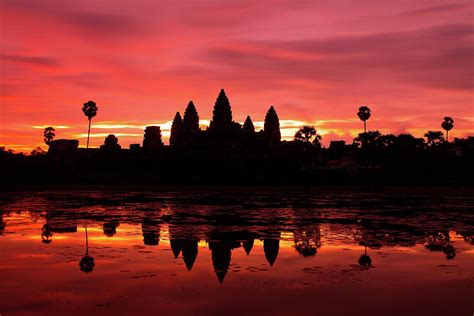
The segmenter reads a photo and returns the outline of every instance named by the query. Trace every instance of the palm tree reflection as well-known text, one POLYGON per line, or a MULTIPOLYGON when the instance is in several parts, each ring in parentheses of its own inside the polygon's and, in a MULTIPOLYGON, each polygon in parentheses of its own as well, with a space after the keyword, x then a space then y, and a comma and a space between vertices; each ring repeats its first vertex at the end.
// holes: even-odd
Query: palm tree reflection
POLYGON ((367 254, 367 246, 365 246, 365 249, 364 254, 361 255, 358 261, 358 264, 363 267, 372 267, 372 260, 370 256, 368 255, 367 254))
POLYGON ((85 225, 86 245, 86 252, 84 256, 79 262, 80 270, 86 273, 92 272, 95 266, 94 259, 93 257, 89 255, 88 250, 88 238, 87 225, 85 225))
POLYGON ((48 244, 52 242, 51 236, 52 238, 53 234, 51 227, 47 224, 44 224, 42 230, 41 236, 42 240, 43 243, 48 244))

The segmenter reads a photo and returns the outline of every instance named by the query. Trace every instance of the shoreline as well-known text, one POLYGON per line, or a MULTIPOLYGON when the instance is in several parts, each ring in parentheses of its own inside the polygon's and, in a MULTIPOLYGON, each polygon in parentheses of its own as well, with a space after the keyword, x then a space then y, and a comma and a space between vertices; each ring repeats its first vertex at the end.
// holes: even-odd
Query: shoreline
POLYGON ((307 194, 314 195, 328 193, 338 192, 371 193, 413 194, 434 195, 459 195, 474 194, 474 186, 424 185, 411 185, 407 186, 399 185, 381 185, 377 186, 371 185, 324 185, 320 186, 316 185, 306 187, 302 185, 234 185, 230 184, 218 185, 205 184, 201 185, 167 185, 159 184, 155 185, 151 184, 95 184, 91 185, 85 184, 50 184, 46 185, 32 184, 27 185, 1 186, 1 191, 0 195, 5 195, 11 193, 36 192, 46 192, 50 191, 63 192, 71 191, 72 192, 98 191, 109 192, 171 192, 175 191, 188 192, 206 192, 239 193, 261 192, 288 194, 292 193, 299 194, 307 194))

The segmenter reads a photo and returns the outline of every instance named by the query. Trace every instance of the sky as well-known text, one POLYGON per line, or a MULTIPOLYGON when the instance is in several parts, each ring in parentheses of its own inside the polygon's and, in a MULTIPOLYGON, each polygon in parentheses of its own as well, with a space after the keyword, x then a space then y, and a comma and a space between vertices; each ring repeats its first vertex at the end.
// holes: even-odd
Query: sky
POLYGON ((291 139, 298 127, 305 124, 313 125, 323 137, 323 145, 340 138, 350 142, 364 127, 356 115, 358 107, 365 104, 373 110, 367 129, 390 133, 410 133, 421 137, 427 130, 441 130, 440 124, 444 116, 452 116, 456 124, 449 137, 474 136, 474 1, 400 0, 395 1, 365 0, 287 0, 203 0, 197 1, 115 0, 0 0, 0 145, 21 152, 28 152, 39 145, 45 149, 42 134, 45 126, 56 127, 56 138, 78 139, 84 147, 87 135, 87 119, 82 112, 82 104, 93 99, 100 109, 92 122, 91 146, 100 146, 108 134, 115 134, 124 149, 131 143, 142 143, 144 126, 161 125, 165 144, 168 140, 171 121, 177 111, 183 112, 189 100, 194 100, 204 129, 211 117, 213 105, 220 89, 224 88, 230 100, 235 121, 242 122, 250 115, 258 130, 270 105, 274 106, 279 116, 284 139, 291 139))

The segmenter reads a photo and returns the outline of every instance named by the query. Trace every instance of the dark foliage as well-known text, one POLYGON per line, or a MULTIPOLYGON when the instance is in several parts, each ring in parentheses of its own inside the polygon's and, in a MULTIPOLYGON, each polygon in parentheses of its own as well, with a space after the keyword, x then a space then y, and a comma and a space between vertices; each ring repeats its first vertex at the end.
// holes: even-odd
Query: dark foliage
POLYGON ((44 130, 43 137, 44 135, 44 141, 46 145, 50 145, 50 144, 53 140, 55 136, 55 129, 52 127, 46 127, 44 130))

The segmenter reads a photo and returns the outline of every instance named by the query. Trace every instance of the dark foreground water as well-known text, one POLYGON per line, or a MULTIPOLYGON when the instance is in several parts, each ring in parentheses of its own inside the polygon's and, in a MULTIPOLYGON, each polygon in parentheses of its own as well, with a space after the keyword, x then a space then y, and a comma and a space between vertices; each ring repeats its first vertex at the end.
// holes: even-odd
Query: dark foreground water
POLYGON ((474 197, 469 192, 409 191, 318 190, 310 194, 285 189, 224 191, 205 189, 199 192, 190 190, 153 192, 87 191, 54 191, 34 193, 10 193, 1 195, 0 250, 0 315, 137 315, 147 312, 162 315, 468 315, 474 314, 474 197))

